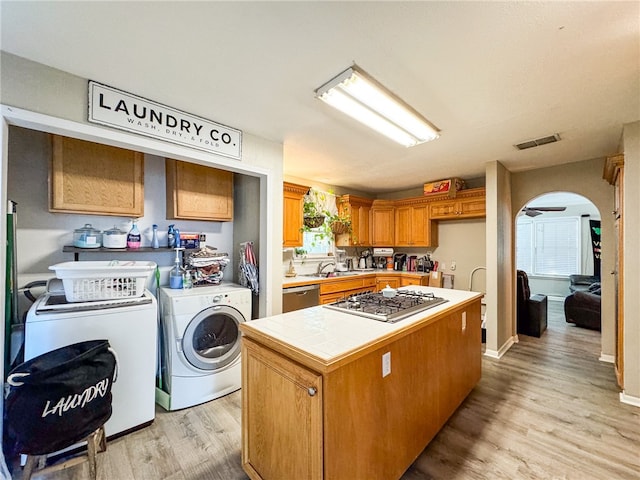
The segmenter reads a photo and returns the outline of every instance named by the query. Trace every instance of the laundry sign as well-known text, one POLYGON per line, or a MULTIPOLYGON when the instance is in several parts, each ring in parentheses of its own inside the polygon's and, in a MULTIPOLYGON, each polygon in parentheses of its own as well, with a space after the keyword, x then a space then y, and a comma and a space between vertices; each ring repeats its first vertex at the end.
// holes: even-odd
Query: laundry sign
POLYGON ((193 115, 93 81, 89 81, 89 104, 88 121, 198 149, 236 159, 241 159, 242 131, 193 115))

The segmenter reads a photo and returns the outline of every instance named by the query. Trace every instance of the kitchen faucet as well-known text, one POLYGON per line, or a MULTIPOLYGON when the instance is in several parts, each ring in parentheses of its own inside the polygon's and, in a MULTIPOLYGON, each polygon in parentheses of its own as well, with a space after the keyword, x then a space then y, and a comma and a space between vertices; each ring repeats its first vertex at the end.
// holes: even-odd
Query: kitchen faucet
POLYGON ((323 265, 323 262, 320 262, 318 265, 316 274, 319 276, 322 274, 322 270, 324 270, 327 266, 334 265, 335 265, 335 263, 330 261, 323 265))

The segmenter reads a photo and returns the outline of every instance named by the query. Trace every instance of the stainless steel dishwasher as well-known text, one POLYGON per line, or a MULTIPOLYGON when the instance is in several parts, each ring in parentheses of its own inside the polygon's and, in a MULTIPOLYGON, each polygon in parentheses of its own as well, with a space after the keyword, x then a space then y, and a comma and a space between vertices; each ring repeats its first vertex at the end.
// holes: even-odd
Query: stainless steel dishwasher
POLYGON ((319 285, 315 284, 316 285, 310 285, 295 287, 283 288, 283 313, 319 305, 319 285))

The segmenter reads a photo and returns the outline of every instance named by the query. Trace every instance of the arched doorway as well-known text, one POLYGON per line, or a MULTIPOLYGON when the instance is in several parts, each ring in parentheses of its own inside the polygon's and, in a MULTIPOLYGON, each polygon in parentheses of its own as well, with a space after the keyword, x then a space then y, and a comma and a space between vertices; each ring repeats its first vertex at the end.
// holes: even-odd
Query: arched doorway
MULTIPOLYGON (((553 192, 534 197, 521 206, 515 219, 515 269, 526 274, 516 274, 517 334, 544 336, 543 322, 545 313, 547 326, 552 330, 569 326, 565 321, 564 308, 565 299, 573 294, 574 290, 588 290, 591 285, 600 282, 601 275, 600 258, 600 211, 590 200, 581 195, 569 192, 553 192), (531 296, 526 300, 527 285, 531 296), (545 302, 546 308, 534 304, 545 302), (526 325, 537 325, 527 329, 526 325), (529 303, 524 307, 523 302, 529 303)), ((572 297, 569 303, 579 300, 578 320, 574 323, 582 328, 599 329, 601 314, 599 295, 592 298, 572 297), (588 316, 589 322, 584 321, 588 316)), ((575 312, 571 310, 570 320, 574 320, 575 312)))

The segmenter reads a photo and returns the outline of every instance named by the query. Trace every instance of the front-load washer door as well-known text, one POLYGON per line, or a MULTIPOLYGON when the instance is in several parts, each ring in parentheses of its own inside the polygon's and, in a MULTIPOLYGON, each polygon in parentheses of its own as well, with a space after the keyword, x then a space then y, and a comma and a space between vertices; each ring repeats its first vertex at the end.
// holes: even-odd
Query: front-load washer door
POLYGON ((245 320, 241 313, 232 307, 222 305, 208 308, 200 312, 191 320, 186 329, 182 341, 183 353, 190 364, 199 369, 209 371, 221 369, 230 364, 240 356, 241 349, 240 342, 241 335, 238 326, 245 320))

